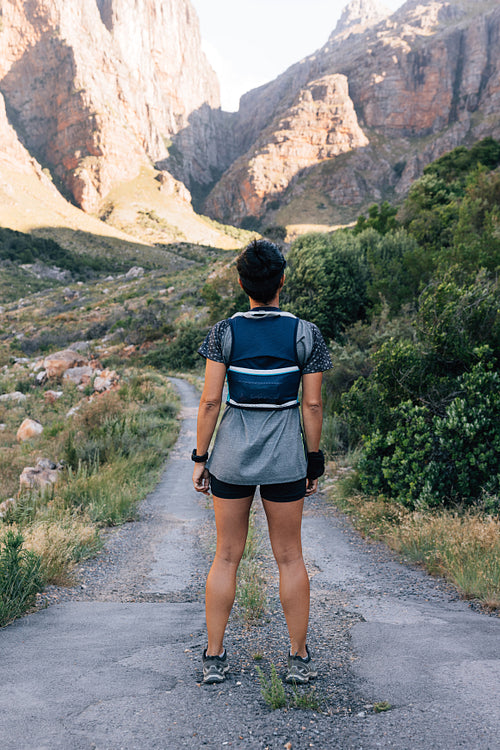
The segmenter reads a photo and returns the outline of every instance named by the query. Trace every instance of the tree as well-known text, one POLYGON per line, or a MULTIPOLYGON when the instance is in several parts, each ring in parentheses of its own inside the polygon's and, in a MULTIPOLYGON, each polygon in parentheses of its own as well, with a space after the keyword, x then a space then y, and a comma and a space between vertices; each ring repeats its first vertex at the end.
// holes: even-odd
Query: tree
POLYGON ((368 268, 358 238, 347 232, 337 232, 328 234, 314 233, 304 235, 295 241, 288 256, 289 270, 286 276, 283 298, 284 306, 299 316, 316 323, 326 337, 335 338, 341 335, 346 326, 364 317, 367 300, 366 291, 368 268))

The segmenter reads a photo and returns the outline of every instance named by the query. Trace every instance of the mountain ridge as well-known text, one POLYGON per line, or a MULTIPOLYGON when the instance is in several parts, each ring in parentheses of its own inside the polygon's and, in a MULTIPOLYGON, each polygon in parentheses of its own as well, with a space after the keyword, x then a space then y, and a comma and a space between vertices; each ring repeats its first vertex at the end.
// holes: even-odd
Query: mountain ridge
POLYGON ((472 142, 488 135, 499 137, 500 83, 500 8, 491 0, 484 0, 474 4, 461 0, 452 5, 444 0, 408 1, 399 10, 355 33, 332 34, 323 48, 291 67, 276 79, 242 97, 237 123, 240 134, 240 148, 245 149, 233 166, 226 171, 205 202, 206 213, 225 221, 242 222, 259 204, 259 177, 254 185, 253 166, 257 157, 261 159, 263 174, 274 171, 276 166, 268 155, 269 145, 259 139, 277 116, 286 117, 295 93, 325 75, 344 75, 359 125, 370 144, 353 148, 349 158, 342 157, 336 179, 321 185, 322 159, 304 171, 298 164, 293 178, 266 202, 264 198, 254 216, 266 223, 289 223, 292 205, 298 210, 297 224, 312 218, 322 223, 351 220, 371 202, 404 195, 427 163, 458 145, 472 142), (302 216, 300 205, 310 171, 316 174, 316 187, 326 208, 302 216), (246 171, 241 166, 246 160, 248 165, 246 171), (372 177, 378 171, 380 179, 372 177))
POLYGON ((403 197, 427 164, 446 151, 489 135, 500 138, 500 9, 494 0, 409 0, 393 14, 375 0, 351 0, 325 45, 270 82, 243 95, 237 114, 221 111, 218 82, 202 51, 199 24, 190 0, 146 0, 138 5, 125 0, 40 0, 3 0, 0 42, 0 135, 5 145, 0 156, 0 192, 11 197, 0 219, 15 205, 24 232, 29 222, 21 213, 40 214, 53 198, 61 207, 62 195, 109 228, 133 233, 135 243, 147 222, 146 242, 166 242, 180 237, 227 247, 228 237, 193 212, 187 187, 197 209, 220 221, 240 225, 246 223, 328 226, 350 222, 372 202, 403 197), (17 193, 28 179, 30 201, 25 208, 17 193), (145 218, 153 203, 155 220, 145 218))

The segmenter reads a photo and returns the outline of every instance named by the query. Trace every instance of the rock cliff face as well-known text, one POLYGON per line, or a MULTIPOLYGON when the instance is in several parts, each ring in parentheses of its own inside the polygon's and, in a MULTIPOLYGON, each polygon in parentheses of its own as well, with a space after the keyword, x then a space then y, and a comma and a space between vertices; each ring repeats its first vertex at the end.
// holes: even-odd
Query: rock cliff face
POLYGON ((44 174, 40 165, 29 153, 22 145, 14 129, 10 124, 8 120, 3 96, 0 93, 0 171, 6 170, 30 176, 35 176, 45 187, 57 192, 50 181, 44 174))
MULTIPOLYGON (((497 0, 410 0, 392 16, 373 0, 353 0, 324 48, 292 67, 274 81, 244 96, 237 117, 237 149, 240 155, 208 197, 205 208, 212 216, 239 221, 247 215, 263 216, 270 205, 263 200, 270 190, 274 206, 300 206, 306 184, 327 199, 327 208, 350 207, 357 210, 366 203, 396 193, 403 194, 428 162, 458 145, 490 135, 500 138, 500 9, 497 0), (337 128, 343 129, 342 144, 335 155, 313 145, 318 136, 307 108, 297 106, 297 92, 308 92, 317 80, 344 80, 342 92, 333 104, 326 87, 315 101, 319 130, 335 140, 337 128), (307 161, 299 145, 301 138, 310 139, 307 161), (293 122, 293 127, 281 129, 279 122, 293 122)), ((268 214, 265 221, 284 219, 284 215, 268 214)))
MULTIPOLYGON (((0 40, 0 89, 6 101, 9 119, 29 152, 51 170, 77 204, 88 211, 95 211, 114 183, 133 178, 146 163, 167 158, 172 135, 189 126, 194 132, 193 139, 207 154, 210 150, 211 112, 219 107, 219 93, 217 81, 202 52, 197 18, 188 0, 70 0, 3 0, 0 40), (198 112, 207 113, 192 125, 189 118, 198 112)), ((184 178, 196 172, 195 156, 186 149, 183 166, 184 178)))
POLYGON ((293 103, 283 116, 278 116, 262 132, 253 147, 254 155, 248 160, 246 155, 235 162, 224 181, 224 190, 215 190, 207 203, 209 210, 228 221, 236 214, 244 215, 248 214, 257 215, 262 213, 264 204, 278 197, 300 171, 319 162, 368 144, 368 140, 359 126, 352 102, 348 93, 347 79, 342 75, 328 75, 309 83, 300 90, 293 103))
POLYGON ((170 172, 159 179, 163 195, 183 196, 184 208, 189 197, 169 175, 183 182, 201 202, 209 186, 215 185, 203 207, 212 217, 238 223, 251 214, 267 222, 304 223, 311 210, 328 223, 354 218, 369 202, 404 194, 428 162, 458 145, 490 135, 500 138, 500 8, 497 0, 410 0, 392 15, 378 0, 351 0, 324 47, 290 68, 275 80, 243 96, 238 114, 220 112, 218 83, 201 50, 199 24, 189 0, 2 0, 0 18, 0 167, 30 175, 31 185, 43 185, 44 196, 56 191, 44 168, 49 168, 55 184, 79 206, 90 212, 100 211, 117 183, 131 183, 152 167, 170 172))
POLYGON ((368 27, 372 26, 391 14, 391 11, 376 0, 351 0, 344 9, 339 20, 336 28, 331 37, 333 39, 343 34, 349 34, 355 32, 363 31, 368 27))

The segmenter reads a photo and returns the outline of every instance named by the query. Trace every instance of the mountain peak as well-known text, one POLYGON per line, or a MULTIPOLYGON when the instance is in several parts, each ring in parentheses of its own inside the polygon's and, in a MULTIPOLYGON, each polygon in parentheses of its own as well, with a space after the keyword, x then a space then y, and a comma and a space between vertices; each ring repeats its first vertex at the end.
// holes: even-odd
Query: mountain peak
POLYGON ((392 11, 378 0, 351 0, 345 7, 335 29, 332 36, 337 36, 346 32, 355 30, 359 31, 375 24, 387 17, 392 11))

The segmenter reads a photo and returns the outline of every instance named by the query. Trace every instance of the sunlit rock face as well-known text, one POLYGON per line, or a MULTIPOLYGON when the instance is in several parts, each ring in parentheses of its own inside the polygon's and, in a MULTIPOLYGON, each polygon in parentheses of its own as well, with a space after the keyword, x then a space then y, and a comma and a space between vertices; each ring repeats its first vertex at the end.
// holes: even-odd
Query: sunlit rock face
POLYGON ((253 147, 253 154, 249 159, 245 155, 236 162, 207 201, 207 209, 225 220, 250 214, 259 216, 265 202, 282 193, 301 170, 322 161, 368 144, 368 140, 359 125, 352 101, 349 96, 346 76, 340 75, 327 75, 310 83, 298 92, 293 104, 283 116, 277 116, 260 135, 253 147))
POLYGON ((391 14, 391 10, 377 0, 352 0, 346 6, 343 11, 335 29, 331 37, 333 39, 341 35, 349 34, 355 32, 359 33, 376 24, 391 14))
MULTIPOLYGON (((188 0, 31 0, 4 0, 2 4, 2 31, 0 35, 0 90, 5 98, 9 119, 28 150, 44 166, 48 167, 77 204, 88 211, 94 211, 115 182, 133 178, 144 164, 166 159, 172 135, 191 127, 189 119, 199 111, 210 113, 219 107, 219 91, 216 77, 202 53, 198 20, 188 0)), ((203 123, 195 122, 192 139, 202 145, 210 125, 208 113, 203 123)), ((184 155, 184 172, 189 175, 194 156, 187 151, 184 155)))
POLYGON ((292 204, 311 188, 333 206, 350 207, 404 193, 428 162, 455 147, 489 135, 500 137, 500 8, 496 0, 409 0, 394 14, 376 0, 351 0, 323 48, 292 66, 275 80, 243 96, 238 114, 220 112, 218 82, 202 51, 198 19, 188 0, 2 0, 0 22, 0 169, 24 170, 54 193, 56 187, 87 212, 97 212, 115 183, 134 179, 145 165, 154 164, 163 174, 162 190, 175 190, 184 203, 191 197, 175 180, 183 182, 201 205, 212 185, 203 210, 214 217, 239 224, 245 216, 272 216, 273 206, 292 204), (47 167, 55 181, 49 182, 47 167))
POLYGON ((348 6, 325 47, 291 67, 277 79, 243 96, 235 127, 238 157, 208 197, 205 206, 210 215, 239 222, 247 215, 263 216, 273 201, 290 202, 304 190, 304 177, 315 170, 308 184, 340 206, 362 205, 367 199, 378 200, 388 193, 404 194, 426 164, 458 145, 471 143, 489 134, 500 139, 500 9, 497 0, 453 0, 410 0, 393 15, 373 0, 354 0, 348 6), (327 87, 322 104, 316 99, 314 115, 299 101, 317 80, 337 80, 335 97, 327 87), (321 141, 325 133, 339 151, 326 150, 321 141), (331 160, 332 169, 322 169, 325 160, 331 160))

